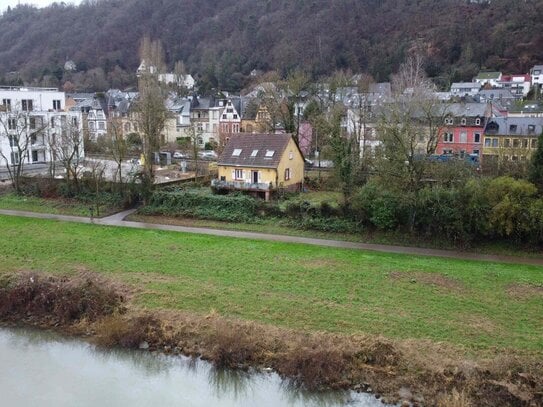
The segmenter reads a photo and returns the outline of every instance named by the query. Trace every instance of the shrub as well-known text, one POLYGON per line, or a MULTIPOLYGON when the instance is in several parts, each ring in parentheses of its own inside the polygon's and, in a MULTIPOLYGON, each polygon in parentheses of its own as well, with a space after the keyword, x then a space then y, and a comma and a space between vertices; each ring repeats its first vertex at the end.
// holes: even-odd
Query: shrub
POLYGON ((416 205, 416 214, 415 229, 430 235, 443 236, 452 241, 461 241, 465 242, 469 240, 473 237, 468 225, 465 221, 465 207, 462 196, 458 190, 439 187, 423 189, 419 195, 416 205))
POLYGON ((24 274, 19 278, 4 284, 0 291, 0 319, 16 319, 29 316, 37 318, 52 318, 63 323, 70 323, 85 318, 93 321, 102 316, 110 315, 120 307, 122 298, 111 289, 107 288, 104 284, 89 277, 80 279, 68 280, 50 277, 45 277, 35 274, 24 274))
POLYGON ((499 177, 489 182, 485 192, 490 206, 489 225, 491 232, 499 236, 512 236, 519 240, 523 237, 529 235, 532 227, 528 209, 537 192, 537 188, 532 184, 524 180, 516 180, 510 177, 499 177))
POLYGON ((181 216, 198 217, 208 219, 228 221, 251 221, 259 217, 260 211, 260 202, 252 198, 242 195, 237 196, 233 195, 227 196, 207 194, 203 194, 187 191, 176 191, 172 192, 164 191, 156 191, 153 194, 147 206, 140 211, 145 214, 161 214, 171 216, 181 216))
POLYGON ((391 230, 397 228, 404 220, 406 216, 405 212, 406 206, 399 194, 382 188, 375 183, 368 183, 357 192, 353 197, 351 205, 354 217, 364 223, 373 225, 379 229, 384 230, 391 230))

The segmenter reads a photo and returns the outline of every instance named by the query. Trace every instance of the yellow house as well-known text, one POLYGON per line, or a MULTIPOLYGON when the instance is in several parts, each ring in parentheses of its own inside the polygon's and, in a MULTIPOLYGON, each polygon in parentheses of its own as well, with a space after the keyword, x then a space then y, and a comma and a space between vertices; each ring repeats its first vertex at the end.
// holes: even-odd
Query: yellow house
POLYGON ((485 130, 483 148, 483 165, 497 164, 506 161, 528 161, 537 148, 538 136, 543 132, 543 118, 531 117, 518 118, 520 117, 508 118, 501 117, 495 118, 488 122, 485 130))
POLYGON ((250 192, 268 200, 273 190, 282 189, 296 191, 302 188, 304 176, 304 158, 298 146, 290 134, 232 134, 221 155, 218 160, 218 179, 212 180, 212 187, 218 190, 238 190, 250 192))

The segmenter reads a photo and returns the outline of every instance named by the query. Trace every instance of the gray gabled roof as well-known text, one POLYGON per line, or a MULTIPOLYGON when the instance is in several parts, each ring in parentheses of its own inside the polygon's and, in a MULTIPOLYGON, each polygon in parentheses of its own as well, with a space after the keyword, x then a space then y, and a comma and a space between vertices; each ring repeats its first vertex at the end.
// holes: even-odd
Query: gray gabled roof
POLYGON ((506 89, 484 89, 479 92, 479 96, 484 98, 487 99, 515 99, 515 97, 511 92, 510 90, 506 89))
POLYGON ((494 118, 487 123, 486 130, 485 132, 489 134, 519 136, 539 136, 543 131, 543 118, 525 117, 500 117, 498 118, 494 118), (512 126, 516 126, 513 132, 512 126))
POLYGON ((446 111, 448 115, 456 117, 485 117, 487 111, 488 105, 483 103, 452 103, 447 106, 446 111))
POLYGON ((480 83, 476 82, 455 82, 457 83, 452 83, 451 88, 452 89, 471 89, 475 88, 480 89, 482 85, 480 83))
POLYGON ((292 138, 291 134, 233 134, 230 138, 218 160, 218 165, 244 167, 277 168, 283 154, 292 138), (265 155, 272 150, 273 154, 265 155), (238 154, 234 155, 236 149, 238 154))

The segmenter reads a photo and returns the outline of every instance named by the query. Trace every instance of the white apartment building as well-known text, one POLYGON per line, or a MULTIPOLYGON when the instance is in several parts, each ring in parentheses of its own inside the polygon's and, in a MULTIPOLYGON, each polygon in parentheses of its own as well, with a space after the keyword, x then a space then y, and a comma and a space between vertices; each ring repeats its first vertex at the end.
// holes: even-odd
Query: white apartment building
POLYGON ((47 163, 58 160, 58 155, 75 146, 78 157, 84 157, 81 127, 82 125, 81 112, 65 112, 65 93, 53 88, 0 87, 0 166, 15 165, 22 161, 26 165, 47 163), (80 142, 73 143, 76 136, 81 138, 80 142))

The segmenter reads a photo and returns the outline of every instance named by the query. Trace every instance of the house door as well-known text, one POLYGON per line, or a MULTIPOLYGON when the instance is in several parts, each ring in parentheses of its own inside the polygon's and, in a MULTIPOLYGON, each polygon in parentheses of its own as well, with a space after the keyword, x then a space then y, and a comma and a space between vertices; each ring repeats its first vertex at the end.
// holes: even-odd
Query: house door
POLYGON ((255 184, 259 183, 258 182, 258 171, 252 171, 252 182, 255 184))

